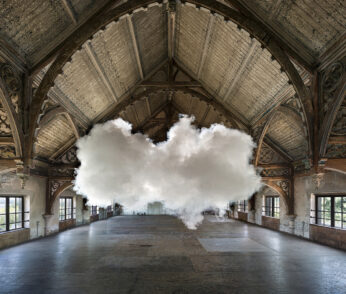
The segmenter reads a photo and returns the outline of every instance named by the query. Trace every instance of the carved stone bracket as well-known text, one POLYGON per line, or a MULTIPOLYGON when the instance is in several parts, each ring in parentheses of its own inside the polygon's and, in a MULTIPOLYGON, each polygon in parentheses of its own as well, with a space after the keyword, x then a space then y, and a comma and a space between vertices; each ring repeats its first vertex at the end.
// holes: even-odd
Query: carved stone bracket
POLYGON ((337 136, 344 136, 346 131, 346 106, 345 102, 346 82, 346 73, 345 68, 346 58, 345 58, 329 66, 322 74, 322 81, 320 91, 320 96, 319 103, 321 123, 319 136, 320 140, 320 148, 319 153, 320 157, 333 157, 335 153, 335 149, 339 149, 328 145, 330 134, 337 136))
POLYGON ((8 64, 0 63, 0 76, 3 81, 4 81, 7 91, 8 94, 11 100, 13 108, 18 115, 20 108, 20 107, 21 88, 21 79, 19 74, 8 64))
POLYGON ((287 207, 287 215, 294 215, 294 203, 293 184, 292 179, 280 178, 282 179, 275 179, 271 180, 270 178, 266 178, 264 182, 265 184, 275 190, 283 199, 284 200, 287 207))
POLYGON ((15 145, 16 155, 18 157, 22 157, 22 153, 24 137, 20 118, 21 116, 21 98, 22 90, 21 75, 13 69, 11 65, 2 63, 0 63, 0 101, 1 105, 0 110, 0 133, 3 133, 5 128, 5 135, 11 134, 13 137, 15 145), (10 126, 10 131, 8 130, 10 126))
POLYGON ((72 178, 49 178, 48 181, 47 193, 46 198, 46 212, 47 216, 52 214, 52 210, 53 204, 56 198, 65 190, 71 186, 72 186, 72 178))
POLYGON ((69 149, 56 160, 56 163, 65 164, 76 164, 76 166, 79 162, 77 156, 77 147, 75 146, 73 146, 69 149))

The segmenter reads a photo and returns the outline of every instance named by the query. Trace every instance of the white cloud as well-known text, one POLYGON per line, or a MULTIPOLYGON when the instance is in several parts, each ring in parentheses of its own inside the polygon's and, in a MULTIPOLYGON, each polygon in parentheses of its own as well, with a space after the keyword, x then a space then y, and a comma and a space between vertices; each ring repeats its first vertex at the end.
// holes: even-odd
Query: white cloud
POLYGON ((75 184, 75 190, 79 193, 88 197, 90 203, 101 206, 108 205, 114 200, 131 210, 145 210, 149 202, 161 201, 169 211, 174 211, 188 227, 193 229, 203 220, 202 211, 211 207, 223 210, 229 201, 243 200, 249 197, 261 187, 261 181, 253 166, 249 164, 254 144, 250 136, 238 130, 228 128, 219 124, 214 124, 209 128, 197 129, 191 124, 194 118, 184 116, 168 131, 168 140, 155 145, 148 137, 139 133, 131 135, 131 125, 120 118, 103 124, 96 125, 91 131, 89 135, 82 138, 77 142, 78 150, 77 154, 81 164, 77 172, 75 184))

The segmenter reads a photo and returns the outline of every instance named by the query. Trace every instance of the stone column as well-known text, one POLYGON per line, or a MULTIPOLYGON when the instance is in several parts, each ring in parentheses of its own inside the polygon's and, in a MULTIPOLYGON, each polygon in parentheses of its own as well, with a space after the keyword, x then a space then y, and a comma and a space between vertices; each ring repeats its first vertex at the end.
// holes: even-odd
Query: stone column
POLYGON ((289 233, 294 234, 295 232, 295 221, 296 215, 287 215, 288 219, 288 221, 289 233))
POLYGON ((55 232, 54 230, 49 229, 49 222, 51 219, 53 215, 54 214, 44 214, 41 216, 43 216, 45 224, 44 229, 44 236, 47 236, 55 232))

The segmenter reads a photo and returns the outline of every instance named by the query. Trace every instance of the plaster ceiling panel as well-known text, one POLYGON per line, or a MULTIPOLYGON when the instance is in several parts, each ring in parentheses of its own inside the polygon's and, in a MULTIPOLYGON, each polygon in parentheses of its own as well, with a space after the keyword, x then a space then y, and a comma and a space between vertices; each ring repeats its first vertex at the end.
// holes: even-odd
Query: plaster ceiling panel
POLYGON ((158 124, 154 126, 148 130, 147 131, 146 133, 149 137, 150 138, 157 132, 161 129, 162 129, 162 124, 158 124))
POLYGON ((259 163, 262 164, 266 164, 285 163, 286 161, 286 160, 276 152, 268 145, 264 142, 262 143, 261 152, 259 158, 259 163))
POLYGON ((275 19, 279 23, 287 30, 287 32, 295 36, 302 43, 317 55, 325 50, 345 32, 345 23, 346 7, 344 1, 332 0, 299 0, 295 1, 282 1, 280 11, 275 19))
POLYGON ((210 14, 208 11, 198 10, 193 6, 177 4, 176 27, 175 52, 175 56, 179 62, 183 64, 188 70, 197 75, 205 38, 207 34, 207 30, 210 14))
POLYGON ((190 106, 193 99, 197 99, 190 96, 192 95, 186 94, 185 93, 178 91, 180 92, 176 92, 174 96, 174 101, 183 111, 184 109, 184 114, 189 114, 190 106))
POLYGON ((64 115, 59 115, 40 130, 37 136, 37 141, 35 144, 35 152, 37 156, 48 158, 67 142, 75 136, 70 125, 64 115))
POLYGON ((1 5, 0 14, 1 23, 0 24, 0 33, 3 37, 11 42, 17 50, 27 57, 28 61, 32 64, 38 61, 47 50, 53 48, 66 36, 65 31, 74 27, 73 23, 64 9, 62 1, 33 0, 29 1, 17 0, 2 1, 1 5))
POLYGON ((71 62, 66 64, 63 69, 63 73, 56 78, 55 83, 58 87, 65 95, 88 119, 92 120, 99 114, 112 104, 113 102, 107 94, 106 90, 92 65, 90 60, 86 53, 82 50, 74 54, 71 62))
POLYGON ((134 104, 137 114, 139 121, 142 122, 143 120, 149 116, 149 114, 147 108, 146 101, 143 99, 142 99, 138 101, 134 103, 134 104))
POLYGON ((144 76, 148 75, 149 73, 167 58, 167 19, 164 5, 160 6, 154 6, 145 11, 141 11, 133 14, 132 18, 135 35, 138 46, 139 53, 143 70, 144 76))
POLYGON ((243 61, 249 53, 252 43, 253 42, 259 43, 254 40, 252 41, 248 34, 243 30, 239 30, 235 24, 231 22, 226 23, 222 17, 214 17, 215 21, 209 43, 205 62, 202 69, 201 79, 203 83, 207 84, 210 89, 220 97, 224 97, 228 91, 229 88, 238 73, 243 61))
POLYGON ((127 19, 123 18, 117 22, 112 23, 103 31, 98 32, 93 38, 91 42, 91 47, 96 56, 99 63, 114 92, 116 97, 119 99, 133 87, 140 79, 135 56, 131 39, 129 32, 127 19))
POLYGON ((271 1, 255 0, 251 1, 241 0, 244 5, 248 7, 265 22, 276 30, 282 36, 286 39, 295 47, 299 48, 299 46, 307 49, 310 53, 316 57, 320 55, 345 33, 345 21, 346 7, 344 1, 334 0, 307 0, 285 1, 281 0, 275 1, 271 1))
POLYGON ((280 72, 280 66, 276 61, 272 61, 270 53, 266 50, 259 49, 260 52, 255 60, 251 63, 249 65, 244 72, 242 77, 230 95, 227 102, 249 121, 250 121, 279 98, 278 94, 282 91, 283 87, 287 86, 288 79, 286 74, 280 72))
POLYGON ((157 92, 149 95, 149 102, 152 113, 156 108, 157 110, 159 106, 162 105, 163 102, 167 100, 166 93, 162 92, 157 92))
POLYGON ((196 119, 196 123, 198 123, 199 124, 203 119, 207 109, 207 104, 204 102, 197 99, 194 100, 196 100, 192 107, 191 111, 191 115, 194 115, 196 119))
POLYGON ((301 159, 308 154, 308 149, 306 137, 302 128, 302 121, 298 121, 292 116, 288 114, 281 111, 278 111, 275 116, 271 122, 266 135, 275 142, 279 144, 280 147, 287 151, 288 154, 294 159, 301 159))
POLYGON ((81 20, 92 12, 95 11, 104 5, 107 1, 105 0, 96 0, 98 1, 92 0, 69 0, 72 9, 77 18, 78 22, 79 21, 81 20))
POLYGON ((205 119, 204 124, 204 125, 208 127, 212 124, 216 123, 220 123, 221 120, 220 119, 219 114, 215 111, 213 107, 212 106, 209 110, 208 114, 205 119))
POLYGON ((133 128, 136 128, 138 125, 138 121, 137 121, 135 113, 132 105, 131 105, 126 108, 126 115, 127 121, 131 123, 133 126, 133 128))

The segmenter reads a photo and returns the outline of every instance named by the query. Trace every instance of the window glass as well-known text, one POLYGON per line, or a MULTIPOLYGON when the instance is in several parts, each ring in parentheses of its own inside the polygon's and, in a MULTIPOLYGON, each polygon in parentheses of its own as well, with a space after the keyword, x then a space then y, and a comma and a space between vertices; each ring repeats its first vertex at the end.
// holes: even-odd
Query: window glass
POLYGON ((263 214, 266 216, 278 218, 280 217, 280 200, 279 196, 266 196, 264 201, 265 205, 264 207, 263 214))
POLYGON ((74 208, 73 207, 73 199, 70 197, 61 197, 60 200, 60 207, 59 220, 62 221, 70 219, 73 219, 74 214, 73 213, 74 208))
MULTIPOLYGON (((316 213, 312 213, 312 219, 314 219, 316 224, 320 225, 333 227, 341 229, 346 229, 346 197, 342 195, 331 195, 333 196, 325 195, 327 196, 315 195, 316 206, 316 213)), ((313 208, 311 212, 314 212, 313 208)))
POLYGON ((4 197, 0 197, 0 232, 6 230, 6 198, 4 197))

